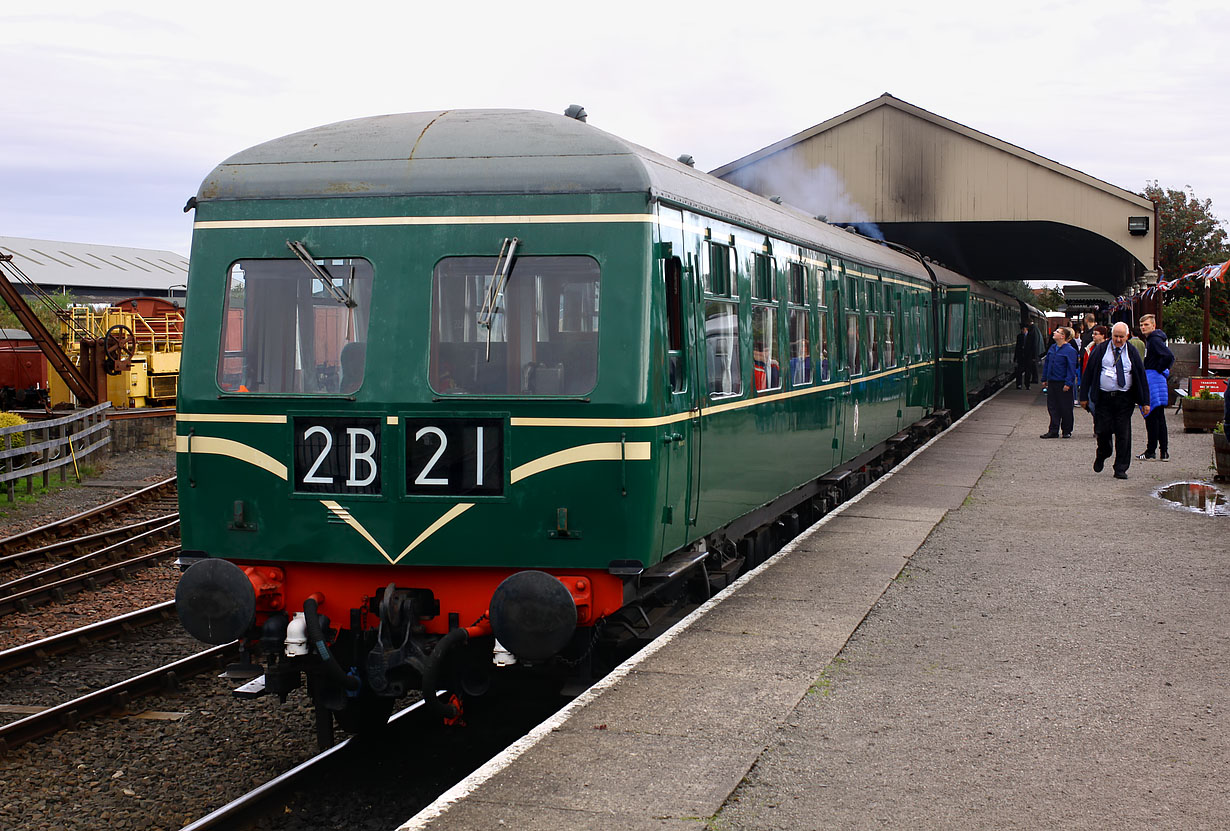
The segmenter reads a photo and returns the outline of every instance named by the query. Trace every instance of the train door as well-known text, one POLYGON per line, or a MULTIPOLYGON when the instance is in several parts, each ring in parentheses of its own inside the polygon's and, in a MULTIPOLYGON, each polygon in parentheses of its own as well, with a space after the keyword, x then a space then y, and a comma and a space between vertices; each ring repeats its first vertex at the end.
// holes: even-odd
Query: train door
MULTIPOLYGON (((691 262, 686 267, 682 260, 682 231, 677 240, 660 244, 661 296, 665 317, 666 371, 664 381, 665 402, 663 423, 657 428, 658 444, 662 452, 662 474, 665 485, 662 512, 662 552, 667 553, 687 544, 691 527, 695 524, 701 432, 698 428, 699 412, 696 404, 699 392, 695 327, 694 316, 689 313, 695 301, 694 279, 696 271, 691 262)), ((682 225, 681 214, 676 222, 682 225)))
POLYGON ((815 380, 821 387, 823 426, 828 429, 827 437, 832 449, 829 468, 839 465, 842 457, 843 421, 842 412, 848 393, 837 321, 841 319, 841 311, 839 267, 832 262, 816 269, 817 338, 816 345, 819 356, 819 377, 815 380))
POLYGON ((944 306, 942 348, 942 384, 945 406, 957 414, 965 412, 967 406, 965 378, 966 351, 969 307, 969 291, 964 289, 950 289, 945 293, 944 306))
POLYGON ((861 381, 867 370, 867 329, 864 317, 863 288, 858 276, 846 273, 841 281, 843 294, 842 318, 838 325, 837 337, 842 341, 844 365, 847 380, 843 410, 844 423, 842 442, 843 459, 847 460, 860 454, 863 448, 863 437, 866 431, 864 415, 866 392, 866 385, 861 381))

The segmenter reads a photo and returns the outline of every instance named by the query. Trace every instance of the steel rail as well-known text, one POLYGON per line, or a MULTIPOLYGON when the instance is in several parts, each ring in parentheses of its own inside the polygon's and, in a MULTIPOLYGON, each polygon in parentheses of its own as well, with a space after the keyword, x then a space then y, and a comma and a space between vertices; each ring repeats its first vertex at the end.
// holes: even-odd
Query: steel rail
POLYGON ((171 477, 96 507, 60 520, 0 539, 0 554, 6 554, 22 548, 40 545, 44 540, 61 538, 70 534, 73 528, 87 523, 94 519, 127 509, 136 503, 159 495, 164 491, 176 488, 176 477, 171 477))
POLYGON ((49 562, 51 557, 98 543, 124 542, 124 535, 162 523, 166 523, 178 518, 178 512, 136 522, 80 537, 74 537, 54 542, 38 547, 0 556, 0 569, 25 563, 40 558, 49 562))
POLYGON ((108 639, 118 634, 130 632, 134 629, 171 619, 174 613, 174 601, 165 601, 155 605, 71 630, 66 632, 0 651, 0 673, 44 660, 48 656, 70 652, 83 645, 108 639))
POLYGON ((172 555, 180 551, 180 545, 175 545, 77 575, 49 584, 29 589, 20 593, 0 598, 0 617, 15 610, 24 610, 38 601, 45 602, 52 599, 62 602, 70 591, 79 591, 82 587, 91 589, 116 579, 116 573, 143 566, 156 559, 172 555))
MULTIPOLYGON (((261 802, 317 769, 327 760, 349 746, 355 737, 350 737, 263 784, 248 793, 181 828, 180 831, 207 831, 211 829, 233 827, 236 820, 257 808, 261 802)), ((392 715, 389 720, 390 725, 425 707, 426 699, 420 699, 405 709, 392 715)), ((440 690, 438 696, 448 695, 448 691, 440 690)))
POLYGON ((141 532, 134 536, 106 546, 95 551, 14 579, 0 584, 0 600, 15 597, 30 587, 38 587, 62 581, 65 577, 72 577, 83 569, 87 569, 99 562, 114 561, 119 554, 136 545, 164 537, 179 524, 178 514, 175 518, 161 525, 141 532))
POLYGON ((238 641, 211 648, 34 714, 0 727, 0 755, 27 742, 73 727, 83 719, 117 709, 125 709, 133 698, 156 693, 175 685, 180 681, 220 665, 232 656, 238 654, 238 641))

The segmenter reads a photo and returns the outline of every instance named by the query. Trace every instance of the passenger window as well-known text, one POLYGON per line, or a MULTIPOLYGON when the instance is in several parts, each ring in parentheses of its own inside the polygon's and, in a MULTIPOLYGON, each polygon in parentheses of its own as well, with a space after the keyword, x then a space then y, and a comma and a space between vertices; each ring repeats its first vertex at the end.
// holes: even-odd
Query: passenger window
POLYGON ((777 335, 776 319, 777 309, 771 306, 757 305, 752 307, 753 349, 753 382, 756 392, 780 389, 782 384, 780 366, 777 356, 777 335))
POLYGON ((709 270, 708 293, 719 296, 738 297, 737 270, 734 264, 735 253, 733 248, 712 242, 709 245, 709 270))
POLYGON ((881 368, 880 361, 880 346, 878 325, 879 319, 877 315, 869 314, 867 318, 868 334, 868 338, 867 342, 869 351, 869 355, 868 368, 870 372, 876 372, 881 368))
POLYGON ((797 387, 810 384, 812 380, 811 349, 811 342, 808 336, 808 310, 791 308, 789 312, 789 335, 790 349, 789 368, 792 387, 797 387))
POLYGON ((827 312, 821 311, 818 316, 818 340, 820 359, 820 380, 827 381, 830 377, 830 365, 827 332, 827 312))
POLYGON ((851 375, 857 375, 862 373, 862 364, 859 346, 859 315, 855 312, 847 312, 846 317, 846 371, 851 375))
POLYGON ((263 394, 350 394, 362 384, 365 366, 367 333, 372 293, 372 263, 358 258, 286 259, 236 261, 229 269, 217 375, 218 386, 225 392, 263 394))
POLYGON ((891 368, 897 365, 894 327, 895 319, 893 315, 889 313, 884 320, 884 359, 886 368, 891 368))
POLYGON ((947 308, 948 312, 945 350, 949 352, 961 352, 963 344, 963 334, 965 311, 964 306, 957 304, 949 304, 947 308))
POLYGON ((776 275, 774 258, 759 254, 754 254, 754 270, 752 290, 752 296, 753 300, 772 301, 776 299, 775 282, 776 275))
POLYGON ((505 281, 494 281, 497 257, 456 257, 440 260, 433 273, 429 379, 432 390, 449 395, 583 395, 595 389, 598 351, 600 268, 595 260, 586 256, 532 257, 515 258, 505 281))
POLYGON ((713 398, 739 395, 742 391, 741 380, 741 365, 739 347, 739 318, 737 303, 709 299, 705 304, 705 348, 708 390, 713 398))
POLYGON ((788 302, 794 305, 806 305, 807 301, 806 286, 806 269, 801 263, 788 263, 788 273, 789 291, 788 302))

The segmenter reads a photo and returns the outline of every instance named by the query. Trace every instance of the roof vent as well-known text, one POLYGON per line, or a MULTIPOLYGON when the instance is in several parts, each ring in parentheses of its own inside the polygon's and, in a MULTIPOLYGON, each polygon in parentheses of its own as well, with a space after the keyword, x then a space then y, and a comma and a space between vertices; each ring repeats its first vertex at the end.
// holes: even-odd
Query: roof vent
POLYGON ((576 104, 572 104, 563 112, 566 116, 583 122, 587 122, 587 114, 584 108, 580 105, 576 104))
POLYGON ((691 155, 687 154, 682 154, 676 160, 690 167, 694 167, 695 163, 694 159, 691 155))
POLYGON ((814 217, 817 221, 828 223, 827 215, 820 214, 814 217))
POLYGON ((783 198, 779 195, 775 195, 770 197, 770 201, 775 204, 780 205, 783 203, 783 198))

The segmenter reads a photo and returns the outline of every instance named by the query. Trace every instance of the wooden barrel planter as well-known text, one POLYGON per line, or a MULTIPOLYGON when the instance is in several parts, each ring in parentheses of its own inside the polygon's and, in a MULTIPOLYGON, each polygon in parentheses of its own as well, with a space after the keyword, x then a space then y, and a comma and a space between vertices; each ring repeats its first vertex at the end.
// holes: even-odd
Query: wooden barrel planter
POLYGON ((1230 481, 1230 440, 1224 432, 1214 432, 1214 463, 1216 471, 1216 481, 1230 481))
POLYGON ((1205 399, 1189 397, 1183 399, 1181 410, 1185 432, 1200 432, 1211 431, 1222 421, 1224 412, 1224 403, 1221 398, 1205 399))

